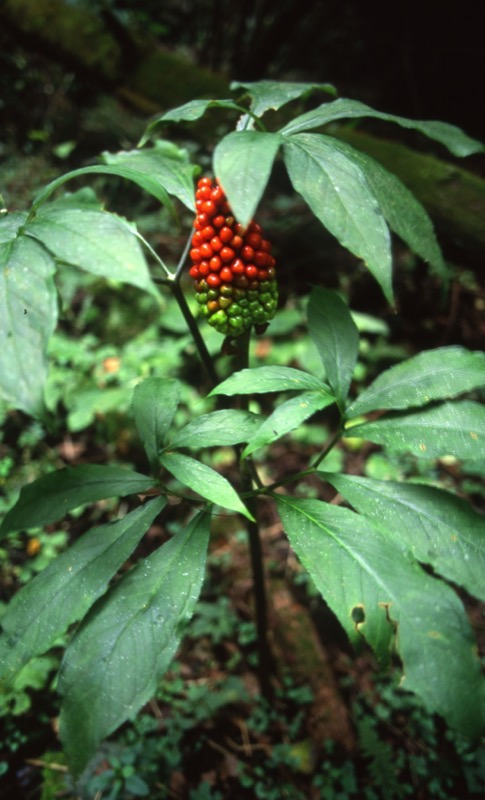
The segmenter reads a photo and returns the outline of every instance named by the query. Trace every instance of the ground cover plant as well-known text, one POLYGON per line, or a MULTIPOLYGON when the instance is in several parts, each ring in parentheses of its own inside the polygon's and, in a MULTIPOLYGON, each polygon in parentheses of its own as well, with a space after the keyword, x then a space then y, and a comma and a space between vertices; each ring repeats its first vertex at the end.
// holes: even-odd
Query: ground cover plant
MULTIPOLYGON (((211 531, 240 515, 248 534, 254 589, 259 683, 263 697, 271 704, 275 691, 267 627, 267 602, 259 526, 263 505, 272 502, 294 552, 356 648, 368 643, 383 668, 393 669, 428 711, 441 715, 458 734, 476 743, 484 731, 485 688, 475 639, 459 591, 483 601, 484 518, 459 496, 421 481, 389 480, 345 474, 330 459, 340 441, 369 442, 423 459, 445 456, 473 463, 482 458, 485 415, 478 390, 485 385, 485 354, 456 346, 426 350, 385 370, 355 397, 353 380, 359 352, 359 331, 342 295, 315 285, 306 304, 297 309, 299 323, 306 326, 313 348, 306 370, 293 362, 253 365, 249 359, 251 341, 277 316, 278 264, 273 245, 256 219, 276 159, 282 159, 293 187, 328 231, 368 267, 389 302, 393 304, 391 229, 446 283, 449 275, 426 212, 400 182, 370 158, 330 135, 335 121, 371 117, 413 129, 461 156, 482 151, 481 145, 446 123, 413 121, 378 112, 358 102, 335 98, 331 85, 262 83, 233 85, 237 100, 195 100, 152 121, 137 149, 103 156, 100 164, 79 169, 53 181, 38 194, 28 212, 5 213, 0 221, 0 256, 2 263, 0 376, 2 393, 9 404, 50 426, 60 395, 46 379, 49 347, 62 359, 63 339, 55 336, 59 288, 65 294, 72 268, 144 291, 152 304, 180 310, 186 339, 190 339, 207 373, 208 395, 196 397, 183 373, 182 348, 173 375, 156 368, 141 381, 134 368, 125 386, 106 394, 108 404, 129 403, 146 458, 146 467, 88 464, 54 470, 25 485, 5 515, 0 531, 2 537, 51 525, 80 508, 116 497, 124 500, 110 521, 99 520, 16 593, 1 615, 0 657, 2 686, 7 693, 20 686, 26 669, 61 641, 65 650, 57 681, 61 701, 60 736, 73 778, 78 780, 104 741, 154 696, 179 647, 201 596, 211 531), (105 210, 89 187, 59 195, 69 181, 101 174, 132 181, 163 204, 175 221, 183 208, 196 215, 176 268, 169 268, 133 222, 105 210), (211 176, 203 176, 184 151, 162 137, 167 126, 192 122, 216 113, 233 114, 237 128, 216 142, 211 176), (306 424, 322 415, 329 430, 305 467, 280 480, 271 478, 271 451, 277 444, 290 447, 306 424), (169 538, 146 557, 134 558, 143 537, 176 505, 180 514, 169 538), (295 117, 286 106, 312 92, 325 94, 326 101, 295 117), (232 454, 218 470, 219 454, 232 454)), ((73 401, 75 425, 94 412, 73 401)), ((118 765, 117 780, 132 778, 131 763, 118 765)), ((103 362, 107 376, 116 366, 116 355, 107 352, 103 362)), ((144 790, 133 778, 132 794, 144 790)), ((367 747, 372 751, 372 733, 366 733, 367 747)), ((159 347, 175 346, 169 336, 159 347)))

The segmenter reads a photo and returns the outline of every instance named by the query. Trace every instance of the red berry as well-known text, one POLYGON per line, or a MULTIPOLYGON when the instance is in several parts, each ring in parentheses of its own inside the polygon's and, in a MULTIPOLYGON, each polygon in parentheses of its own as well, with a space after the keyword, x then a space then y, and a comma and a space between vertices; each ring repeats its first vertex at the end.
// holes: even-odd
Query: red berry
POLYGON ((191 267, 189 271, 189 274, 192 278, 197 279, 199 276, 199 270, 198 266, 195 265, 191 267))
POLYGON ((246 244, 252 247, 256 250, 256 249, 260 249, 262 238, 259 233, 253 232, 255 233, 249 233, 245 238, 246 244))
POLYGON ((198 248, 194 248, 190 250, 190 257, 192 261, 197 262, 203 259, 199 249, 198 248))
POLYGON ((226 226, 225 226, 220 229, 219 234, 219 239, 226 244, 230 242, 234 236, 233 231, 230 227, 226 226))
POLYGON ((254 263, 259 267, 263 267, 267 266, 269 259, 268 254, 261 250, 257 250, 254 255, 254 263))
POLYGON ((202 207, 201 205, 201 210, 204 212, 211 218, 215 215, 217 210, 216 205, 210 200, 206 200, 208 201, 204 201, 202 207))
POLYGON ((206 185, 204 185, 197 190, 196 195, 197 199, 200 199, 207 200, 211 199, 211 190, 210 186, 206 185))
POLYGON ((231 263, 230 268, 231 270, 234 275, 240 275, 244 274, 245 266, 243 262, 240 258, 237 258, 231 263))
POLYGON ((224 193, 221 187, 217 186, 212 190, 211 194, 211 198, 214 202, 218 203, 224 199, 225 197, 224 193))
POLYGON ((243 240, 241 236, 237 235, 235 235, 231 240, 230 242, 229 242, 232 248, 236 250, 240 249, 243 243, 243 240))
POLYGON ((215 217, 214 217, 212 221, 213 226, 216 228, 220 228, 224 226, 225 224, 225 218, 223 215, 219 215, 215 217))
POLYGON ((251 264, 249 264, 245 269, 245 273, 246 277, 250 280, 255 280, 258 276, 258 269, 255 265, 251 264))
POLYGON ((203 239, 201 234, 198 230, 193 236, 191 242, 192 240, 192 245, 196 248, 200 246, 201 243, 202 245, 203 239))
POLYGON ((197 185, 198 188, 208 185, 208 186, 212 186, 212 181, 211 179, 207 177, 202 177, 204 178, 199 179, 197 185))
POLYGON ((215 273, 211 272, 212 273, 208 274, 206 280, 207 280, 207 284, 211 287, 217 287, 220 285, 221 281, 219 275, 215 273))
POLYGON ((202 212, 197 215, 196 224, 198 223, 199 227, 198 226, 198 230, 202 230, 208 223, 209 222, 209 218, 207 214, 204 212, 202 212))
POLYGON ((219 255, 223 262, 228 263, 234 259, 235 258, 235 254, 233 250, 232 249, 227 247, 223 247, 220 252, 219 255))
POLYGON ((226 266, 222 268, 219 274, 222 281, 227 282, 232 282, 234 278, 233 272, 232 272, 230 268, 226 266))
POLYGON ((222 249, 223 245, 223 244, 218 236, 215 236, 211 239, 210 244, 211 248, 212 247, 213 251, 218 252, 222 249))
POLYGON ((203 240, 208 241, 214 236, 215 232, 214 228, 210 226, 207 226, 202 229, 201 234, 201 238, 202 236, 203 240))
POLYGON ((222 262, 220 258, 217 256, 215 256, 210 259, 210 270, 216 272, 220 270, 222 266, 222 262))
POLYGON ((213 256, 213 252, 212 248, 209 243, 206 242, 200 246, 199 251, 202 257, 202 258, 209 259, 213 256))
POLYGON ((203 277, 209 276, 208 275, 210 271, 210 266, 209 261, 205 260, 200 262, 198 269, 199 269, 199 275, 203 277))
POLYGON ((241 256, 245 261, 250 262, 251 262, 254 256, 254 251, 252 247, 245 245, 241 250, 241 256))

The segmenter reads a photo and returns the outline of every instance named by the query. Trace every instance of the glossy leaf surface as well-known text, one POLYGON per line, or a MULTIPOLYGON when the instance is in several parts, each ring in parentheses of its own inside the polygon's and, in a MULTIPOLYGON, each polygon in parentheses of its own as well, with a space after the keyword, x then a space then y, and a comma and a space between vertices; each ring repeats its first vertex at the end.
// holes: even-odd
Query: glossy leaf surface
POLYGON ((62 518, 67 512, 84 504, 111 497, 122 497, 133 494, 146 492, 157 485, 154 480, 142 474, 116 466, 81 465, 74 468, 70 467, 50 473, 23 487, 17 502, 4 518, 0 531, 1 536, 11 531, 40 527, 62 518))
POLYGON ((151 293, 158 297, 158 293, 151 279, 146 262, 133 228, 123 219, 113 214, 84 207, 78 208, 59 206, 54 203, 40 207, 35 218, 25 226, 26 233, 42 242, 45 246, 56 258, 92 273, 106 278, 131 284, 151 293))
POLYGON ((78 776, 101 742, 124 721, 134 716, 140 708, 155 692, 158 681, 169 666, 179 644, 185 625, 193 614, 204 576, 210 519, 207 514, 199 514, 185 529, 181 530, 168 542, 129 571, 92 609, 78 630, 66 652, 61 668, 59 687, 63 700, 60 722, 60 735, 73 773, 78 776))
POLYGON ((219 446, 228 446, 248 441, 260 427, 262 420, 260 415, 236 409, 224 409, 200 416, 189 423, 183 428, 175 433, 170 440, 170 448, 177 448, 186 447, 197 448, 219 446))
POLYGON ((246 457, 261 447, 279 439, 284 435, 294 430, 315 413, 334 403, 334 397, 321 389, 302 392, 279 405, 275 410, 263 423, 249 441, 242 455, 246 457))
POLYGON ((397 452, 410 452, 417 456, 432 457, 452 455, 460 459, 482 459, 485 439, 485 406, 470 400, 460 402, 449 402, 412 411, 390 413, 377 420, 356 425, 347 429, 346 435, 361 437, 383 445, 397 452))
POLYGON ((238 494, 226 478, 208 466, 193 458, 179 453, 170 451, 162 453, 160 457, 161 464, 180 482, 211 502, 242 514, 252 520, 252 517, 240 499, 238 494))
POLYGON ((280 137, 276 134, 253 131, 232 132, 223 138, 216 147, 214 154, 214 172, 228 199, 229 204, 237 220, 245 227, 253 219, 257 206, 266 187, 277 152, 280 145, 280 137))
POLYGON ((358 354, 359 338, 358 331, 347 306, 337 293, 320 288, 315 288, 311 294, 308 309, 308 326, 310 335, 316 346, 324 367, 327 379, 338 400, 345 401, 348 393, 358 354))
POLYGON ((435 571, 447 579, 463 587, 471 594, 485 601, 485 517, 473 510, 469 503, 449 492, 430 486, 392 481, 381 481, 357 476, 332 473, 324 476, 348 501, 356 510, 363 514, 395 541, 405 553, 411 552, 420 563, 431 565, 435 571))
POLYGON ((350 418, 376 410, 410 408, 425 405, 431 401, 448 399, 480 387, 485 386, 485 353, 471 351, 459 346, 450 346, 422 352, 384 371, 359 396, 347 409, 347 416, 350 418))
POLYGON ((286 533, 295 552, 312 577, 316 586, 337 616, 354 645, 363 636, 385 663, 390 660, 392 650, 396 648, 403 663, 403 688, 417 692, 426 707, 443 715, 451 725, 473 739, 482 734, 485 721, 485 687, 472 630, 461 602, 451 587, 425 573, 415 562, 405 557, 400 547, 362 517, 347 509, 314 500, 278 497, 278 508, 286 533))
POLYGON ((123 519, 93 528, 82 536, 66 551, 56 557, 49 565, 14 596, 1 618, 2 635, 0 639, 0 679, 10 684, 25 663, 35 656, 46 652, 72 623, 82 618, 98 597, 106 591, 109 581, 130 555, 150 525, 166 504, 166 498, 157 498, 126 515, 123 519))
POLYGON ((308 95, 315 91, 323 91, 330 94, 335 95, 337 91, 333 85, 326 83, 285 82, 266 80, 251 82, 232 82, 230 88, 234 90, 242 88, 246 89, 251 99, 251 110, 256 116, 261 116, 268 110, 277 110, 291 101, 308 95))
POLYGON ((29 414, 36 416, 41 415, 44 407, 44 385, 47 373, 47 345, 57 323, 57 292, 54 282, 55 262, 42 245, 23 234, 26 215, 17 213, 6 215, 0 219, 0 392, 6 401, 29 414))
POLYGON ((329 390, 329 386, 313 375, 290 367, 278 366, 269 366, 241 370, 220 383, 216 388, 212 390, 211 395, 220 394, 228 395, 262 393, 282 391, 299 391, 315 389, 329 390))
POLYGON ((438 121, 426 121, 409 119, 375 110, 363 103, 345 98, 341 98, 325 104, 294 119, 283 128, 280 132, 285 135, 294 134, 313 129, 340 119, 356 119, 366 117, 371 117, 397 124, 405 128, 419 131, 428 137, 441 143, 457 156, 466 156, 474 153, 483 152, 484 148, 482 143, 469 137, 460 129, 450 124, 438 121))
POLYGON ((159 453, 162 448, 169 429, 174 417, 180 397, 181 388, 179 383, 175 379, 150 377, 138 384, 134 391, 132 404, 135 421, 149 461, 153 469, 157 468, 159 461, 159 453))
POLYGON ((364 261, 380 285, 387 299, 392 302, 392 265, 389 230, 374 193, 362 169, 336 146, 332 138, 318 134, 298 134, 288 138, 284 145, 284 158, 290 179, 296 191, 302 196, 318 219, 339 241, 342 245, 364 261))

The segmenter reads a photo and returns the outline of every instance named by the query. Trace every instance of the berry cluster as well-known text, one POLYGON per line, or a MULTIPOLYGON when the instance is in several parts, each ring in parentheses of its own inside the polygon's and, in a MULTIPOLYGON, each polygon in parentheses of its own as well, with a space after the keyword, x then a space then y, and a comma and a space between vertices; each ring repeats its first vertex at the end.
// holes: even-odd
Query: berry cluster
POLYGON ((253 325, 263 325, 273 318, 277 303, 277 284, 275 278, 275 261, 272 255, 270 242, 263 238, 261 227, 252 221, 246 229, 236 222, 221 187, 209 178, 203 178, 198 181, 196 193, 196 217, 190 255, 193 264, 189 274, 195 279, 196 297, 203 313, 208 319, 209 324, 225 335, 238 336, 253 325))

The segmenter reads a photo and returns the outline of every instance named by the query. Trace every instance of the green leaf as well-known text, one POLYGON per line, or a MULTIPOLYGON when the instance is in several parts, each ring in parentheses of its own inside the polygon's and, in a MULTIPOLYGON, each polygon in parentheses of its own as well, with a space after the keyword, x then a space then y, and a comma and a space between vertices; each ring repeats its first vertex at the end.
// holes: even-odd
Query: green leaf
POLYGON ((228 446, 248 441, 261 424, 262 417, 256 414, 236 409, 224 409, 203 415, 194 420, 173 435, 170 441, 170 449, 186 447, 198 448, 220 446, 228 446))
POLYGON ((465 156, 484 151, 483 144, 469 137, 459 128, 450 124, 437 121, 427 121, 413 120, 377 111, 360 102, 343 98, 327 103, 294 119, 279 132, 287 136, 310 130, 340 119, 355 119, 365 117, 371 117, 395 123, 405 128, 416 130, 430 138, 439 142, 449 149, 455 156, 465 156))
POLYGON ((160 460, 162 466, 166 469, 180 482, 211 502, 242 514, 251 520, 252 517, 240 499, 238 494, 227 480, 213 469, 191 457, 172 451, 161 453, 160 460))
POLYGON ((347 416, 351 418, 374 410, 389 409, 402 409, 424 405, 432 401, 451 398, 485 385, 485 353, 471 351, 459 346, 449 346, 421 353, 384 371, 347 409, 347 416))
POLYGON ((157 485, 153 479, 136 472, 115 466, 83 465, 73 468, 66 468, 52 472, 23 487, 16 503, 6 515, 0 528, 0 537, 11 531, 43 526, 62 518, 69 511, 87 503, 94 503, 102 499, 146 492, 157 485))
POLYGON ((359 339, 358 331, 347 306, 337 293, 321 288, 314 288, 311 294, 308 309, 308 326, 310 335, 316 346, 325 369, 327 379, 338 400, 342 402, 347 397, 358 355, 359 339))
POLYGON ((79 775, 103 739, 126 720, 133 717, 155 692, 158 681, 169 666, 179 644, 184 626, 193 614, 204 576, 210 521, 209 516, 204 513, 196 516, 185 530, 181 530, 168 542, 129 571, 92 609, 76 633, 64 657, 59 680, 59 689, 63 698, 60 722, 60 734, 73 774, 79 775))
POLYGON ((133 396, 133 409, 136 425, 152 468, 157 469, 159 465, 159 453, 163 446, 169 429, 172 422, 179 402, 181 389, 180 385, 176 380, 164 378, 150 377, 136 386, 133 396))
POLYGON ((391 481, 381 481, 361 477, 331 473, 322 476, 340 492, 356 510, 365 515, 387 535, 391 536, 405 553, 412 552, 414 558, 424 564, 428 564, 444 578, 464 587, 469 593, 485 601, 485 587, 483 577, 485 573, 485 517, 472 509, 468 503, 447 491, 429 486, 391 481))
POLYGON ((218 394, 230 395, 241 394, 252 394, 285 391, 289 390, 300 391, 311 389, 322 389, 329 392, 329 387, 318 378, 305 372, 289 367, 269 366, 241 370, 220 383, 211 391, 210 396, 218 394))
POLYGON ((434 267, 436 274, 445 279, 449 278, 450 273, 445 263, 436 238, 432 222, 423 206, 407 188, 396 176, 389 172, 371 157, 342 142, 335 140, 335 144, 338 149, 361 168, 365 175, 369 185, 376 198, 382 212, 391 229, 419 256, 434 267))
POLYGON ((276 134, 253 131, 232 132, 223 138, 216 147, 214 154, 214 171, 218 180, 227 196, 229 204, 236 218, 244 227, 252 220, 257 206, 266 187, 276 155, 282 139, 276 134))
POLYGON ((25 232, 42 242, 48 250, 61 260, 106 278, 132 284, 158 297, 158 293, 153 283, 144 257, 134 230, 125 220, 111 213, 84 208, 71 208, 59 207, 54 203, 39 209, 36 217, 25 225, 25 232))
POLYGON ((241 82, 235 81, 231 83, 230 90, 245 89, 251 98, 251 110, 256 116, 261 116, 268 110, 277 110, 289 102, 296 99, 310 95, 314 91, 323 91, 336 96, 336 90, 333 85, 326 83, 311 83, 285 82, 266 80, 262 80, 254 82, 241 82))
POLYGON ((452 455, 460 459, 478 459, 482 457, 485 438, 485 406, 472 401, 449 402, 415 411, 390 413, 377 420, 351 426, 346 431, 346 436, 364 438, 383 445, 394 451, 401 452, 409 451, 419 457, 437 457, 447 455, 452 455))
POLYGON ((482 733, 485 719, 485 688, 473 634, 461 601, 450 587, 425 573, 419 566, 406 557, 396 543, 354 512, 319 501, 278 496, 278 509, 290 542, 298 557, 309 572, 316 586, 337 616, 353 643, 357 644, 363 636, 383 661, 388 662, 393 649, 397 649, 403 665, 402 687, 417 693, 427 708, 443 715, 451 725, 468 737, 477 738, 482 733))
POLYGON ((47 373, 47 345, 57 323, 57 291, 54 283, 55 263, 44 247, 23 234, 26 215, 14 213, 6 215, 0 219, 0 391, 6 401, 29 414, 36 416, 42 414, 44 406, 44 385, 47 373))
POLYGON ((13 598, 1 618, 2 635, 0 639, 0 676, 10 684, 23 665, 35 656, 46 652, 72 623, 82 618, 95 601, 105 592, 111 579, 130 555, 155 518, 163 509, 166 504, 166 498, 157 498, 126 515, 123 519, 93 528, 82 536, 65 552, 60 555, 20 591, 13 598))
POLYGON ((242 456, 246 457, 261 447, 275 441, 296 428, 315 413, 335 402, 335 398, 322 389, 302 392, 284 402, 265 420, 256 433, 252 436, 243 452, 242 456))
POLYGON ((168 123, 188 121, 193 122, 199 119, 211 108, 223 108, 235 110, 241 113, 241 106, 236 103, 231 99, 225 100, 220 100, 212 99, 210 100, 198 99, 186 103, 181 106, 174 108, 157 117, 149 124, 142 137, 138 146, 142 147, 160 127, 168 123))
POLYGON ((288 138, 284 145, 284 160, 291 180, 296 191, 300 193, 320 221, 339 241, 342 245, 364 261, 380 285, 387 299, 392 303, 392 263, 389 231, 374 193, 363 170, 337 147, 331 137, 315 134, 299 134, 288 138))
POLYGON ((186 151, 180 149, 171 143, 164 141, 157 141, 152 149, 135 150, 113 154, 104 152, 102 158, 107 165, 123 169, 123 177, 128 177, 127 170, 131 173, 133 181, 137 176, 136 183, 153 195, 152 186, 154 181, 170 195, 174 195, 191 211, 195 210, 194 189, 193 177, 197 169, 196 165, 190 164, 186 151))
MULTIPOLYGON (((142 171, 133 164, 127 165, 120 163, 116 165, 95 165, 74 170, 57 178, 41 190, 34 200, 32 208, 36 213, 54 191, 67 182, 75 178, 93 174, 111 175, 128 179, 135 183, 153 196, 168 209, 172 216, 176 217, 175 208, 165 188, 160 182, 159 177, 142 171)), ((53 206, 58 204, 57 200, 53 206)))

